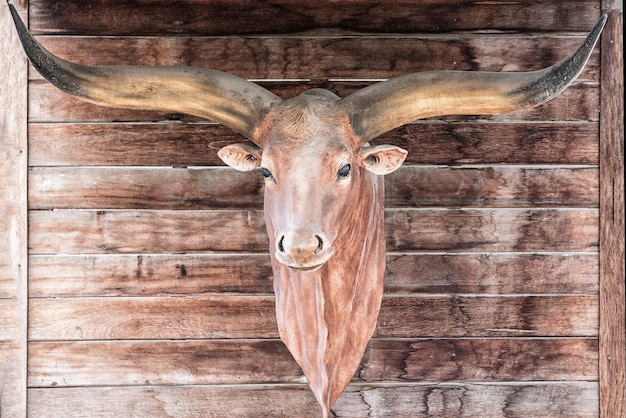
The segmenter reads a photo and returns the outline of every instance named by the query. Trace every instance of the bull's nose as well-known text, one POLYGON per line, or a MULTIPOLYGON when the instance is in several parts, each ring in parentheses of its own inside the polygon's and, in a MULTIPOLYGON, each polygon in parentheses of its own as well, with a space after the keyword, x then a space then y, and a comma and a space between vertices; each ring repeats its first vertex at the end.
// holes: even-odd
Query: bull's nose
POLYGON ((295 232, 286 234, 279 237, 276 242, 276 256, 282 263, 294 268, 307 268, 319 266, 326 262, 332 253, 332 249, 324 232, 315 232, 297 231, 295 232))
POLYGON ((320 253, 324 247, 324 240, 318 235, 314 235, 314 237, 307 237, 304 239, 293 239, 285 241, 285 234, 278 240, 278 250, 284 254, 294 254, 311 255, 320 253))

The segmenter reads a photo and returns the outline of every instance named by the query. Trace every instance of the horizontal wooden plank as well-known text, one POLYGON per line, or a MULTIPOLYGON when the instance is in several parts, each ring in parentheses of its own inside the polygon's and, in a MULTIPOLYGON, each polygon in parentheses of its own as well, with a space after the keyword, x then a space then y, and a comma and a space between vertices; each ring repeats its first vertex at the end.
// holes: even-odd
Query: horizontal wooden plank
MULTIPOLYGON (((222 147, 231 143, 246 141, 244 137, 227 128, 215 124, 170 122, 166 123, 115 124, 111 123, 77 124, 36 123, 29 126, 29 165, 34 166, 202 166, 222 165, 216 153, 222 147)), ((492 122, 484 123, 466 120, 457 123, 422 122, 403 126, 380 137, 375 143, 386 143, 400 146, 408 150, 406 164, 470 164, 474 163, 543 164, 598 164, 598 124, 594 122, 552 123, 537 122, 532 124, 492 122)), ((78 119, 91 117, 86 109, 85 114, 75 115, 78 119)), ((108 108, 92 106, 99 111, 108 108)))
POLYGON ((507 293, 598 294, 597 273, 599 269, 597 255, 593 254, 499 254, 388 254, 385 284, 386 293, 507 293))
MULTIPOLYGON (((100 342, 70 343, 57 342, 29 344, 29 387, 40 387, 131 385, 267 384, 274 383, 300 383, 305 381, 301 371, 282 342, 278 340, 210 340, 206 341, 100 342)), ((532 339, 398 340, 372 339, 352 382, 382 383, 387 382, 505 382, 514 379, 518 381, 552 381, 556 380, 587 381, 597 380, 597 341, 593 339, 532 339)))
MULTIPOLYGON (((199 295, 214 293, 247 294, 272 294, 272 273, 269 255, 250 255, 166 255, 160 256, 126 255, 101 256, 97 255, 31 256, 29 260, 29 295, 34 298, 85 296, 154 296, 199 295)), ((387 294, 402 293, 442 293, 598 294, 598 254, 500 254, 388 254, 385 290, 387 294)))
MULTIPOLYGON (((31 299, 29 306, 29 340, 34 341, 59 340, 145 339, 251 338, 278 338, 275 321, 274 298, 270 296, 207 296, 203 297, 139 298, 85 298, 31 299)), ((414 337, 543 336, 597 336, 598 303, 597 296, 474 296, 410 295, 384 297, 376 336, 397 338, 414 337)))
POLYGON ((84 296, 154 296, 199 295, 215 293, 250 294, 273 294, 272 272, 269 254, 215 255, 186 255, 159 256, 141 255, 100 255, 30 256, 29 261, 29 296, 34 298, 84 296))
POLYGON ((265 229, 262 212, 258 211, 227 211, 107 211, 30 211, 30 254, 77 253, 151 253, 236 252, 257 251, 268 252, 268 240, 265 229))
POLYGON ((29 387, 93 386, 110 385, 172 385, 270 383, 305 383, 304 377, 301 370, 281 341, 274 340, 164 341, 140 342, 119 341, 113 342, 55 343, 29 343, 29 387))
MULTIPOLYGON (((212 168, 198 169, 94 168, 34 168, 29 171, 29 207, 34 210, 59 209, 218 209, 222 208, 259 210, 263 208, 263 179, 258 171, 244 173, 230 169, 212 168)), ((516 167, 458 168, 405 166, 385 177, 385 207, 577 207, 596 208, 598 203, 598 168, 540 168, 516 167)))
MULTIPOLYGON (((160 253, 255 252, 268 252, 268 244, 262 211, 223 210, 217 211, 113 211, 56 210, 52 211, 29 211, 29 245, 31 254, 79 254, 160 253)), ((422 210, 418 209, 390 209, 385 212, 386 240, 389 251, 598 251, 598 212, 593 209, 560 209, 556 210, 498 209, 455 210, 439 209, 422 210)))
POLYGON ((51 340, 137 339, 218 338, 277 338, 278 334, 274 313, 274 299, 270 296, 222 297, 215 296, 200 298, 115 298, 63 299, 31 299, 29 306, 29 341, 51 340))
POLYGON ((164 168, 149 169, 141 168, 34 168, 29 171, 29 203, 31 209, 175 209, 240 209, 261 210, 263 206, 263 178, 259 171, 242 172, 221 168, 192 169, 164 168))
POLYGON ((598 407, 598 389, 596 383, 584 382, 555 382, 550 384, 532 383, 487 385, 475 384, 452 384, 408 386, 362 386, 355 384, 349 385, 332 409, 336 417, 349 418, 363 417, 410 416, 479 417, 507 417, 568 418, 597 417, 598 407))
MULTIPOLYGON (((171 112, 152 112, 111 108, 85 103, 60 91, 46 82, 37 81, 29 83, 29 122, 40 122, 89 121, 99 122, 106 121, 198 121, 198 118, 171 112)), ((470 120, 501 121, 599 121, 599 85, 595 82, 575 82, 556 98, 538 107, 497 116, 446 117, 440 119, 446 121, 470 120)), ((278 82, 260 83, 265 87, 281 97, 288 98, 298 95, 311 88, 328 88, 342 98, 372 83, 365 82, 314 80, 312 81, 278 82)), ((244 138, 240 136, 239 142, 244 138)))
MULTIPOLYGON (((386 79, 414 72, 438 70, 491 71, 531 71, 550 66, 571 53, 583 42, 585 36, 546 37, 540 36, 524 37, 499 35, 426 37, 406 36, 375 37, 361 36, 337 37, 332 36, 312 37, 263 37, 189 38, 185 37, 121 38, 38 37, 39 41, 52 52, 66 59, 88 65, 187 65, 217 69, 246 78, 259 79, 324 79, 328 78, 367 79, 386 79)), ((599 80, 599 54, 596 50, 580 76, 580 80, 599 80)), ((40 75, 31 69, 30 75, 34 79, 41 79, 40 75)))
MULTIPOLYGON (((226 416, 236 418, 296 417, 309 418, 321 416, 321 410, 307 384, 291 385, 180 386, 106 387, 29 389, 29 413, 33 416, 69 416, 79 418, 103 418, 131 416, 136 417, 175 417, 180 418, 219 417, 226 416)), ((575 383, 573 389, 564 389, 568 393, 578 393, 575 383)))
POLYGON ((593 339, 487 339, 399 340, 373 339, 353 380, 372 383, 382 381, 400 381, 405 382, 416 381, 459 382, 467 381, 476 382, 518 381, 571 380, 592 381, 597 379, 597 340, 593 339))
POLYGON ((140 13, 137 5, 117 2, 113 8, 107 3, 95 3, 88 6, 84 2, 72 0, 58 1, 53 5, 41 0, 30 0, 31 27, 38 33, 55 33, 101 35, 124 35, 201 34, 212 35, 266 33, 288 33, 330 28, 338 28, 360 32, 419 32, 480 30, 525 31, 531 30, 550 31, 557 29, 567 31, 589 30, 598 17, 597 1, 578 0, 567 3, 538 1, 508 2, 504 8, 501 1, 468 2, 464 1, 430 1, 417 7, 411 1, 361 1, 309 2, 297 5, 283 0, 234 2, 219 0, 205 1, 197 0, 172 3, 161 0, 142 1, 140 13))
POLYGON ((599 196, 599 171, 595 168, 560 168, 496 167, 476 168, 472 167, 442 168, 405 167, 385 177, 385 207, 466 207, 504 207, 508 208, 521 207, 577 207, 596 208, 599 196))
MULTIPOLYGON (((90 418, 120 416, 150 417, 169 416, 182 418, 204 416, 224 416, 245 418, 288 417, 317 418, 322 413, 307 385, 276 385, 194 386, 151 386, 135 387, 39 388, 29 390, 29 412, 34 416, 66 416, 90 418)), ((436 384, 398 384, 373 386, 357 383, 350 383, 333 408, 334 417, 359 418, 390 416, 411 416, 424 415, 483 417, 514 416, 530 416, 540 418, 590 418, 597 417, 598 403, 598 388, 595 382, 531 382, 527 383, 482 384, 478 383, 436 384)))
POLYGON ((520 209, 454 210, 386 210, 385 223, 388 251, 417 251, 421 250, 442 251, 587 251, 597 251, 597 212, 593 210, 524 210, 520 209))
POLYGON ((593 296, 452 296, 434 296, 388 297, 384 299, 378 322, 377 336, 401 338, 411 336, 469 337, 488 336, 597 336, 598 306, 597 297, 593 296))

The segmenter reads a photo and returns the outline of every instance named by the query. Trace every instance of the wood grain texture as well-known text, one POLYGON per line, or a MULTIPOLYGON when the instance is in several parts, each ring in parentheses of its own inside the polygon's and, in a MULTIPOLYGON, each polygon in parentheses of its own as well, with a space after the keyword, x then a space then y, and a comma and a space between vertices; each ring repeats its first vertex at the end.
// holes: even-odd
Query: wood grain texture
MULTIPOLYGON (((302 372, 280 340, 201 340, 195 341, 92 342, 65 342, 33 343, 29 344, 29 387, 105 386, 112 385, 189 385, 303 383, 302 372)), ((371 383, 467 382, 548 381, 588 381, 597 379, 597 341, 592 339, 442 339, 431 340, 409 339, 372 339, 361 363, 352 381, 371 383)))
MULTIPOLYGON (((272 276, 269 254, 213 255, 193 255, 69 255, 31 256, 29 267, 29 294, 34 298, 57 297, 142 296, 160 296, 220 294, 272 294, 272 276)), ((599 265, 597 254, 589 253, 565 254, 408 254, 388 253, 385 291, 389 294, 430 293, 463 293, 578 294, 597 295, 599 265)))
MULTIPOLYGON (((32 299, 29 308, 29 341, 64 340, 143 339, 258 338, 277 338, 273 296, 208 296, 204 297, 141 298, 84 298, 32 299)), ((597 336, 598 306, 597 296, 549 296, 412 295, 384 297, 376 336, 389 338, 422 337, 550 336, 597 336)))
POLYGON ((251 417, 320 417, 321 410, 306 384, 283 384, 277 385, 177 386, 153 386, 129 387, 29 389, 29 410, 35 416, 44 416, 49 413, 55 416, 68 416, 89 418, 96 417, 132 416, 137 417, 219 417, 223 416, 244 418, 251 417))
MULTIPOLYGON (((0 90, 0 180, 0 271, 0 415, 10 417, 25 417, 27 400, 26 374, 27 304, 27 197, 26 193, 27 169, 27 63, 22 54, 18 39, 11 23, 11 19, 7 5, 2 2, 0 10, 0 72, 2 79, 0 90)), ((27 8, 23 1, 18 1, 15 7, 26 16, 27 8)))
MULTIPOLYGON (((264 181, 259 172, 248 173, 214 168, 199 169, 139 168, 32 168, 29 173, 29 207, 34 210, 61 209, 188 209, 204 210, 224 208, 258 210, 263 208, 264 181)), ((385 208, 412 207, 579 207, 598 207, 598 168, 553 168, 499 167, 477 168, 415 167, 405 166, 385 177, 385 208)))
POLYGON ((597 336, 597 298, 590 296, 477 296, 451 295, 442 297, 434 295, 421 297, 390 297, 384 299, 379 318, 379 327, 375 335, 382 337, 425 336, 471 337, 486 336, 597 336))
POLYGON ((598 14, 597 2, 586 0, 571 1, 569 7, 559 2, 534 1, 512 2, 491 1, 472 2, 436 0, 417 5, 407 0, 381 4, 372 0, 308 3, 293 7, 285 0, 235 2, 219 0, 206 1, 194 0, 174 5, 162 0, 142 1, 142 13, 137 13, 136 8, 123 2, 116 2, 113 8, 109 2, 97 1, 88 6, 72 0, 57 1, 53 5, 41 0, 33 0, 31 4, 33 17, 32 25, 38 32, 124 35, 129 34, 137 35, 190 34, 225 35, 249 33, 286 33, 335 28, 360 32, 398 32, 483 30, 520 31, 561 29, 567 31, 585 31, 594 24, 598 14), (123 21, 124 25, 110 25, 117 21, 123 21))
MULTIPOLYGON (((259 385, 209 386, 161 386, 35 389, 29 389, 29 409, 34 416, 53 415, 92 418, 130 415, 138 417, 172 417, 223 416, 247 418, 282 417, 319 417, 320 409, 306 385, 283 384, 274 386, 259 385)), ((498 417, 506 414, 517 418, 530 414, 534 417, 549 418, 563 416, 580 418, 597 416, 597 382, 530 382, 526 383, 505 383, 497 385, 474 383, 440 384, 397 384, 376 386, 356 383, 350 384, 332 409, 336 417, 361 418, 400 416, 405 413, 426 415, 498 417)))
POLYGON ((623 3, 604 2, 605 7, 611 5, 608 24, 602 39, 602 66, 603 70, 601 132, 600 138, 601 184, 600 205, 602 209, 600 238, 601 256, 600 288, 601 292, 600 353, 600 377, 601 417, 626 417, 626 309, 624 252, 624 141, 623 30, 623 3))
MULTIPOLYGON (((29 125, 29 165, 34 166, 167 166, 211 166, 223 164, 217 156, 217 151, 223 146, 237 142, 245 142, 245 138, 228 129, 215 124, 170 122, 166 123, 123 123, 38 123, 29 125)), ((382 136, 374 142, 396 145, 407 149, 409 153, 405 164, 444 164, 448 165, 504 163, 511 164, 598 164, 598 122, 551 123, 547 122, 538 122, 528 125, 524 122, 476 122, 466 120, 457 122, 424 122, 405 125, 382 136)), ((77 118, 87 118, 91 116, 81 114, 77 118)), ((97 107, 97 112, 108 108, 97 107)), ((82 109, 79 105, 72 110, 82 109)))
MULTIPOLYGON (((259 211, 229 210, 211 211, 128 211, 57 210, 53 211, 31 211, 29 219, 30 254, 90 254, 238 252, 268 252, 268 240, 264 228, 263 213, 259 211)), ((593 209, 542 210, 516 209, 464 209, 398 210, 391 209, 384 212, 388 251, 573 251, 598 251, 598 212, 593 209)))
POLYGON ((337 403, 334 409, 337 417, 374 417, 401 416, 406 413, 412 416, 496 417, 506 416, 517 417, 528 416, 550 418, 561 416, 568 417, 597 417, 597 387, 594 383, 564 382, 556 382, 545 385, 540 383, 485 385, 473 383, 411 386, 371 387, 350 386, 337 403))

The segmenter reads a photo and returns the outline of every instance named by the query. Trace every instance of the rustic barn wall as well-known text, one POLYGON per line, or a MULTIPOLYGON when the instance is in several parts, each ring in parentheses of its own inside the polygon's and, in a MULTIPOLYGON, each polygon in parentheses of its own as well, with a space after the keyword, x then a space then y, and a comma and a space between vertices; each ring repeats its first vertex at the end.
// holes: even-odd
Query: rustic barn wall
MULTIPOLYGON (((319 416, 319 409, 299 369, 279 339, 275 323, 269 258, 262 214, 263 187, 260 173, 238 173, 220 164, 215 151, 243 138, 223 127, 185 115, 114 109, 86 104, 58 92, 32 69, 29 73, 28 124, 28 414, 34 416, 319 416)), ((496 117, 451 117, 422 120, 390 132, 377 140, 409 149, 406 165, 386 179, 386 228, 388 251, 386 290, 378 328, 355 377, 334 408, 335 416, 504 416, 595 417, 599 415, 599 208, 600 54, 597 48, 581 77, 560 97, 539 108, 496 117)), ((42 43, 62 57, 88 64, 179 64, 211 67, 256 80, 285 98, 313 87, 326 87, 343 96, 378 79, 432 69, 526 71, 546 67, 573 51, 600 16, 599 0, 510 2, 402 1, 316 2, 150 1, 132 2, 30 0, 30 28, 42 43)), ((0 276, 0 309, 12 298, 0 276)))

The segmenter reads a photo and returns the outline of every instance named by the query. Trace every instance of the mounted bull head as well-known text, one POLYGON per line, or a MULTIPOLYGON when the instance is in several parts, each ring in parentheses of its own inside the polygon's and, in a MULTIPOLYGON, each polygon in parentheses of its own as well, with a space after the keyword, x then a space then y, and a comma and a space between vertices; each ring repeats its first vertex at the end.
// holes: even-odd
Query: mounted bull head
POLYGON ((236 144, 223 147, 218 154, 227 165, 246 171, 259 168, 265 178, 265 215, 274 275, 277 320, 280 336, 302 369, 325 415, 353 376, 375 328, 382 298, 385 263, 385 236, 383 230, 383 175, 393 172, 403 163, 407 152, 395 145, 368 146, 369 141, 390 130, 420 118, 464 114, 500 114, 538 105, 558 95, 581 73, 607 19, 602 18, 582 45, 570 56, 547 69, 523 73, 436 71, 411 74, 371 85, 343 99, 326 90, 315 89, 286 101, 254 83, 220 71, 192 67, 86 66, 65 61, 51 54, 31 37, 13 7, 11 11, 25 50, 34 67, 57 88, 93 103, 117 107, 183 112, 216 121, 244 135, 257 145, 236 144))

